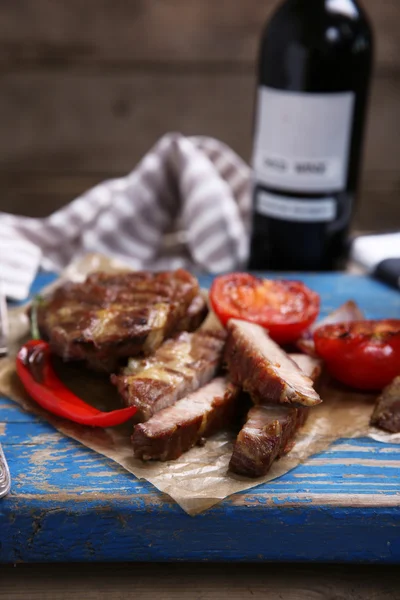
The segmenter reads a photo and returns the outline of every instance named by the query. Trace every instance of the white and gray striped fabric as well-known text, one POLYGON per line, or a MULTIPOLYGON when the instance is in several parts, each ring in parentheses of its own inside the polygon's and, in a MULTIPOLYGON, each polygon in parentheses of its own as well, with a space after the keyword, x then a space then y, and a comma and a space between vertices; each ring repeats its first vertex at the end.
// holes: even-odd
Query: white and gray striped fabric
POLYGON ((0 276, 8 296, 19 299, 25 297, 39 264, 46 269, 59 271, 72 260, 88 252, 100 252, 122 260, 135 269, 174 269, 180 267, 189 268, 197 272, 220 272, 241 269, 247 261, 250 223, 250 168, 229 147, 216 139, 205 137, 185 137, 175 132, 162 137, 129 175, 101 183, 47 218, 37 219, 0 213, 0 276))

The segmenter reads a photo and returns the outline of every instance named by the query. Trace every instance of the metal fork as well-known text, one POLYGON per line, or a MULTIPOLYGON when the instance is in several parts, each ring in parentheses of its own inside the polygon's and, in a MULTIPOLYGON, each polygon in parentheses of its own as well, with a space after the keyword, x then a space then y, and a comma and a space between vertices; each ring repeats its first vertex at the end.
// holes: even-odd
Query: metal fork
POLYGON ((6 495, 10 490, 11 484, 11 480, 8 465, 5 458, 4 453, 0 443, 0 498, 6 495))
MULTIPOLYGON (((8 320, 6 299, 2 289, 1 279, 0 281, 0 357, 7 355, 8 349, 7 343, 8 339, 8 320)), ((10 489, 11 483, 9 468, 8 467, 1 444, 0 445, 0 498, 8 493, 10 489)))

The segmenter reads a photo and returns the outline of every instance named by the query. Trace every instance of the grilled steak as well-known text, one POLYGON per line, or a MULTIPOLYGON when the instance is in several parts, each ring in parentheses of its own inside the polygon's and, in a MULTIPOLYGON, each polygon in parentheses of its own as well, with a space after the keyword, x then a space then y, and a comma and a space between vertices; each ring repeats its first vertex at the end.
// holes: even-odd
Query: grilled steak
POLYGON ((164 461, 176 459, 203 439, 208 437, 222 428, 228 427, 236 421, 238 410, 237 398, 240 389, 233 385, 224 377, 218 377, 205 386, 182 399, 172 406, 160 411, 147 422, 136 424, 132 438, 135 457, 145 460, 155 459, 164 461))
POLYGON ((319 376, 321 372, 322 368, 322 362, 320 359, 312 357, 308 355, 299 353, 290 353, 289 356, 303 372, 307 376, 315 383, 319 376))
POLYGON ((386 387, 378 398, 374 411, 371 418, 371 424, 384 430, 394 433, 400 433, 400 376, 397 377, 386 387))
POLYGON ((267 331, 256 324, 235 319, 231 319, 227 324, 228 334, 224 355, 224 360, 227 364, 232 381, 250 394, 254 403, 258 404, 271 403, 278 403, 309 406, 318 405, 322 400, 313 388, 311 379, 301 371, 297 365, 268 335, 267 331))
POLYGON ((158 273, 126 271, 114 274, 99 272, 89 275, 84 283, 75 283, 69 282, 57 288, 53 294, 38 306, 37 315, 39 330, 42 336, 50 342, 52 350, 65 360, 84 360, 92 368, 109 371, 115 370, 121 360, 140 353, 149 354, 159 347, 165 338, 169 337, 179 329, 179 325, 187 316, 188 309, 199 293, 198 281, 186 271, 180 269, 173 272, 162 272, 158 273))
POLYGON ((262 405, 254 406, 249 410, 247 420, 237 437, 235 442, 232 456, 229 465, 230 470, 236 473, 250 477, 257 477, 265 475, 269 470, 274 460, 284 454, 288 445, 298 429, 305 422, 310 408, 304 407, 276 405, 262 405))
POLYGON ((208 311, 207 303, 205 299, 202 294, 198 294, 193 300, 188 308, 186 315, 181 319, 177 325, 177 330, 182 331, 194 331, 199 328, 202 323, 207 315, 208 311))
POLYGON ((134 404, 139 409, 137 414, 138 420, 147 420, 156 412, 169 406, 211 380, 216 374, 221 363, 226 334, 222 329, 215 328, 209 329, 205 327, 193 333, 183 332, 175 337, 164 342, 152 356, 146 359, 130 359, 127 366, 120 375, 112 375, 111 380, 117 386, 125 404, 129 406, 134 404))
MULTIPOLYGON (((310 409, 306 407, 275 405, 256 405, 248 411, 247 421, 237 436, 229 466, 230 470, 238 474, 250 477, 259 477, 265 475, 269 470, 274 460, 289 451, 292 446, 292 441, 298 429, 305 423, 310 409)), ((320 373, 319 361, 308 356, 292 355, 298 361, 305 373, 315 379, 320 373)))

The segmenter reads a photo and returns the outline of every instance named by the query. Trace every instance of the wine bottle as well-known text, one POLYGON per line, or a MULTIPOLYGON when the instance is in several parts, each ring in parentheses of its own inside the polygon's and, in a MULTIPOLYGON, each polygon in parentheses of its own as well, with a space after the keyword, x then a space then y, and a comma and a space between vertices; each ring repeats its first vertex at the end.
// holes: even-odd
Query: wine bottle
POLYGON ((264 30, 259 53, 258 86, 255 115, 253 157, 253 219, 249 269, 294 270, 328 270, 338 268, 346 254, 347 240, 358 185, 363 137, 373 58, 373 33, 365 13, 356 0, 286 0, 276 11, 264 30))

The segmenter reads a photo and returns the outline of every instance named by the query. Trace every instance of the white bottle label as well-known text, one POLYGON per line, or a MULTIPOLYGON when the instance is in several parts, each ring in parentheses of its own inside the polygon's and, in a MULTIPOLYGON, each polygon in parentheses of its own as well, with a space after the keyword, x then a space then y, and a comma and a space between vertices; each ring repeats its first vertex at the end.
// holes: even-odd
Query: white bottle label
POLYGON ((336 202, 334 198, 325 197, 323 198, 300 199, 271 193, 263 191, 259 191, 256 198, 256 212, 262 215, 272 217, 276 219, 299 222, 326 222, 333 221, 336 217, 336 202))
POLYGON ((343 190, 346 185, 352 121, 355 96, 354 92, 332 93, 327 94, 287 92, 261 86, 258 93, 253 162, 255 177, 259 183, 287 191, 300 192, 334 192, 343 190))

